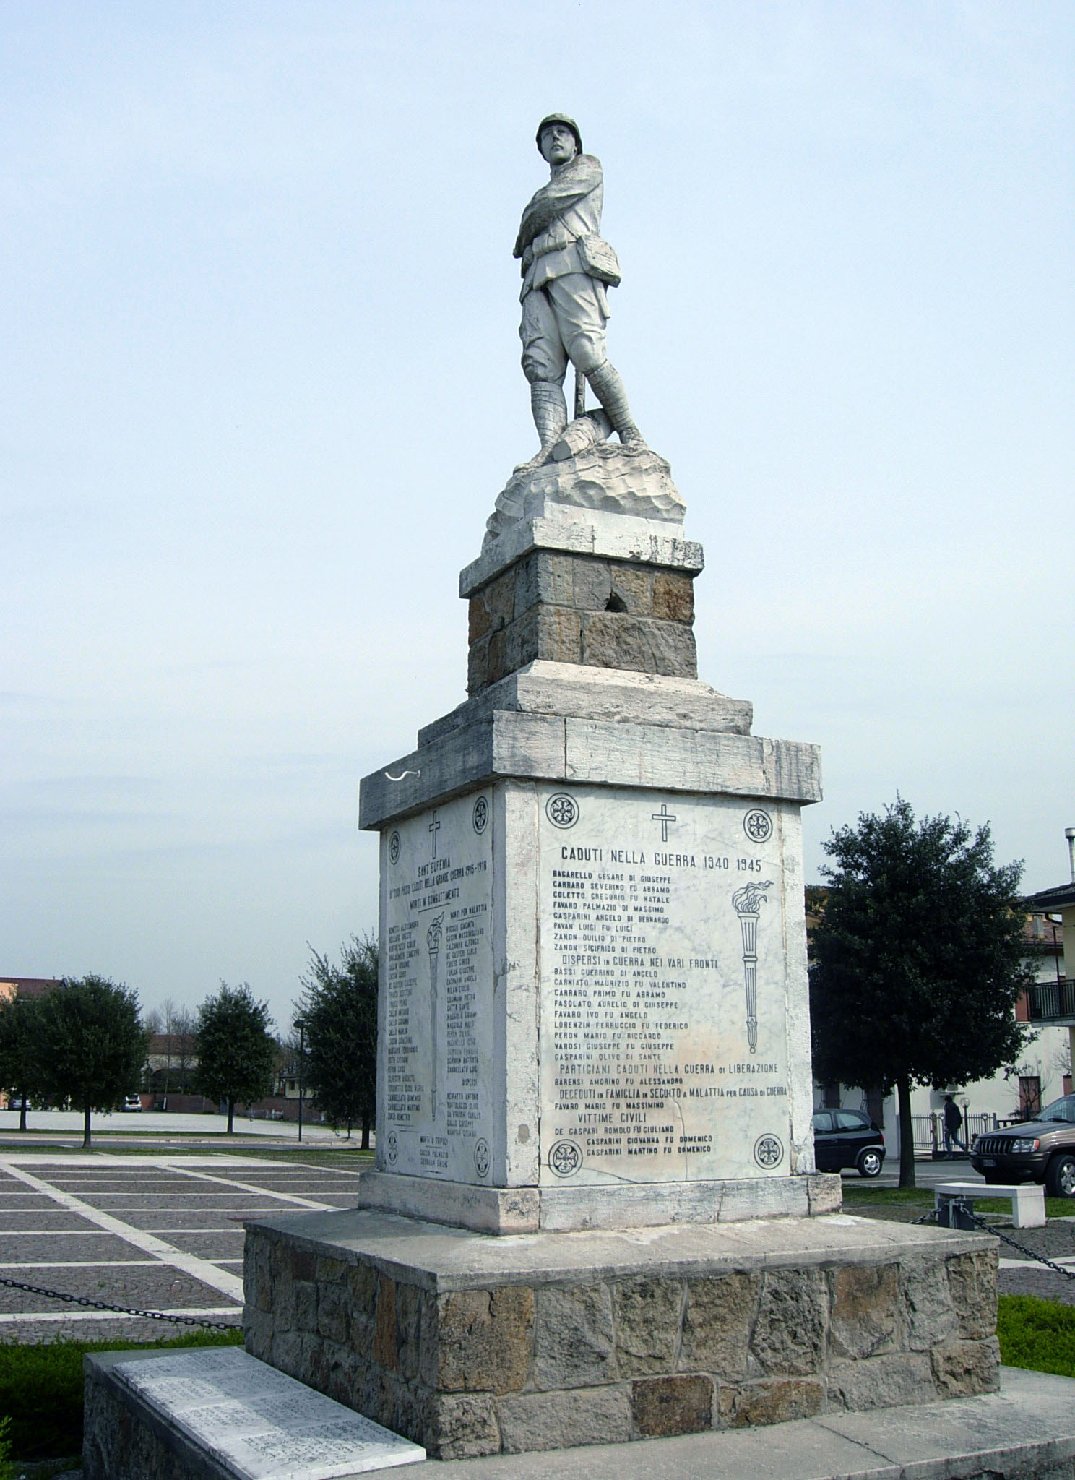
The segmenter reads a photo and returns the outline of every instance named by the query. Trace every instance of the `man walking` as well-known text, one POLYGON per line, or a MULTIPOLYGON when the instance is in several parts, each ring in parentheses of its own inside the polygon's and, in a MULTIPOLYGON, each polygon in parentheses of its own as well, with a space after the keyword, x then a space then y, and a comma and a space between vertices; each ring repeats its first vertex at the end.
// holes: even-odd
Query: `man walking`
POLYGON ((554 113, 541 121, 535 138, 540 152, 550 167, 550 181, 537 191, 525 208, 514 250, 522 265, 522 365, 531 390, 531 407, 540 441, 539 453, 522 468, 534 468, 548 460, 568 421, 563 385, 568 361, 585 377, 626 449, 642 449, 646 446, 631 416, 623 381, 606 356, 605 327, 609 315, 607 287, 620 281, 614 253, 599 236, 603 196, 603 176, 599 160, 583 153, 579 126, 568 116, 554 113))
POLYGON ((967 1147, 964 1140, 959 1134, 963 1125, 963 1115, 953 1098, 951 1094, 945 1094, 943 1107, 945 1152, 949 1156, 953 1154, 952 1148, 953 1142, 957 1145, 963 1153, 967 1155, 967 1147))

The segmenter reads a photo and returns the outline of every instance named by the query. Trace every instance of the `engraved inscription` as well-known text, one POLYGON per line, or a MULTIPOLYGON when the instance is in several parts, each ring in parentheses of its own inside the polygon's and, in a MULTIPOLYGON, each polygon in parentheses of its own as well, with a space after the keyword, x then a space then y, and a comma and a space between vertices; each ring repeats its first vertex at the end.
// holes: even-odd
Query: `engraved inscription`
POLYGON ((492 898, 490 806, 486 792, 477 797, 460 798, 398 825, 400 858, 384 886, 387 921, 381 1021, 383 1040, 379 1117, 384 1165, 395 1172, 475 1182, 488 1175, 475 1164, 475 1140, 490 1137, 489 1088, 484 1077, 492 1058, 492 898))
POLYGON ((576 818, 571 833, 544 832, 541 852, 543 1045, 543 1177, 579 1182, 671 1180, 774 1175, 786 1170, 787 1103, 786 972, 782 942, 779 852, 742 852, 742 805, 722 798, 658 800, 639 792, 580 788, 551 795, 544 805, 576 818))

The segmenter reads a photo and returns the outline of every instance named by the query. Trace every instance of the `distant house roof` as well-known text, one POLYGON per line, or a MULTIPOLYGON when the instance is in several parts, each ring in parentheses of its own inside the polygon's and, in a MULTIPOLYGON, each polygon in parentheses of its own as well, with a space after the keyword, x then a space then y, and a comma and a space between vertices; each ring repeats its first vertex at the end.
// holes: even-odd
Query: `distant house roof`
POLYGON ((1027 906, 1045 913, 1053 913, 1075 905, 1075 882, 1044 890, 1029 896, 1024 901, 1027 906))
POLYGON ((34 998, 39 997, 61 985, 60 979, 15 977, 0 977, 0 996, 34 998))

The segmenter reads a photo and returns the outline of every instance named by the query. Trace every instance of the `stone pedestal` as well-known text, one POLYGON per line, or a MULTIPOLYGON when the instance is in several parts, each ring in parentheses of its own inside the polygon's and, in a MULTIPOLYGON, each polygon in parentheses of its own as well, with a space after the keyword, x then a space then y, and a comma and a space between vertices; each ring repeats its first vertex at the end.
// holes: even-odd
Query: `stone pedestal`
POLYGON ((693 677, 692 578, 703 565, 699 546, 631 519, 532 519, 495 542, 460 580, 471 605, 471 700, 420 734, 418 749, 363 780, 360 825, 380 830, 382 971, 378 1100, 378 1172, 365 1189, 369 1205, 491 1232, 621 1227, 818 1213, 839 1207, 838 1179, 813 1172, 800 808, 821 796, 816 747, 750 736, 750 706, 717 693, 693 677), (494 682, 504 664, 534 649, 573 654, 571 663, 539 656, 494 682), (607 666, 578 661, 588 646, 607 666))
POLYGON ((840 1179, 814 1170, 800 809, 821 797, 816 747, 751 735, 751 708, 696 679, 692 584, 703 565, 701 547, 687 540, 666 463, 609 449, 508 484, 480 555, 459 580, 470 607, 469 700, 419 733, 417 748, 362 781, 359 823, 381 837, 377 1170, 364 1178, 360 1210, 248 1225, 246 1335, 250 1351, 446 1458, 643 1438, 991 1391, 997 1384, 994 1241, 978 1235, 870 1223, 840 1215, 840 1179))
POLYGON ((569 517, 562 512, 517 524, 460 575, 460 594, 469 600, 468 694, 475 694, 534 660, 691 678, 698 674, 693 626, 694 615, 693 580, 703 566, 701 547, 641 520, 593 513, 581 524, 577 510, 569 517))
POLYGON ((611 1233, 546 1233, 496 1239, 366 1210, 263 1219, 249 1225, 246 1244, 247 1344, 252 1354, 413 1440, 441 1459, 623 1441, 759 1424, 995 1391, 998 1380, 995 1241, 984 1236, 835 1216, 611 1233))

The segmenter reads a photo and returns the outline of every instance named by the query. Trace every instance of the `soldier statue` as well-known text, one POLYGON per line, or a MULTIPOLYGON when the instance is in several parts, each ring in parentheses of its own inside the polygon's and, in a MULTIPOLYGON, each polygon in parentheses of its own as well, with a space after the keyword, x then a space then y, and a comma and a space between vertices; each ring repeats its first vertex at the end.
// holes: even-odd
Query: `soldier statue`
POLYGON ((521 316, 522 368, 530 386, 532 411, 540 442, 540 450, 519 472, 548 462, 568 423, 564 383, 568 361, 588 382, 625 449, 638 452, 646 446, 631 416, 623 381, 606 356, 605 327, 609 314, 607 288, 620 282, 615 253, 599 235, 603 197, 603 176, 599 159, 583 153, 580 130, 574 120, 558 113, 543 118, 535 135, 539 151, 550 167, 550 181, 535 193, 524 210, 514 251, 522 266, 521 316))

